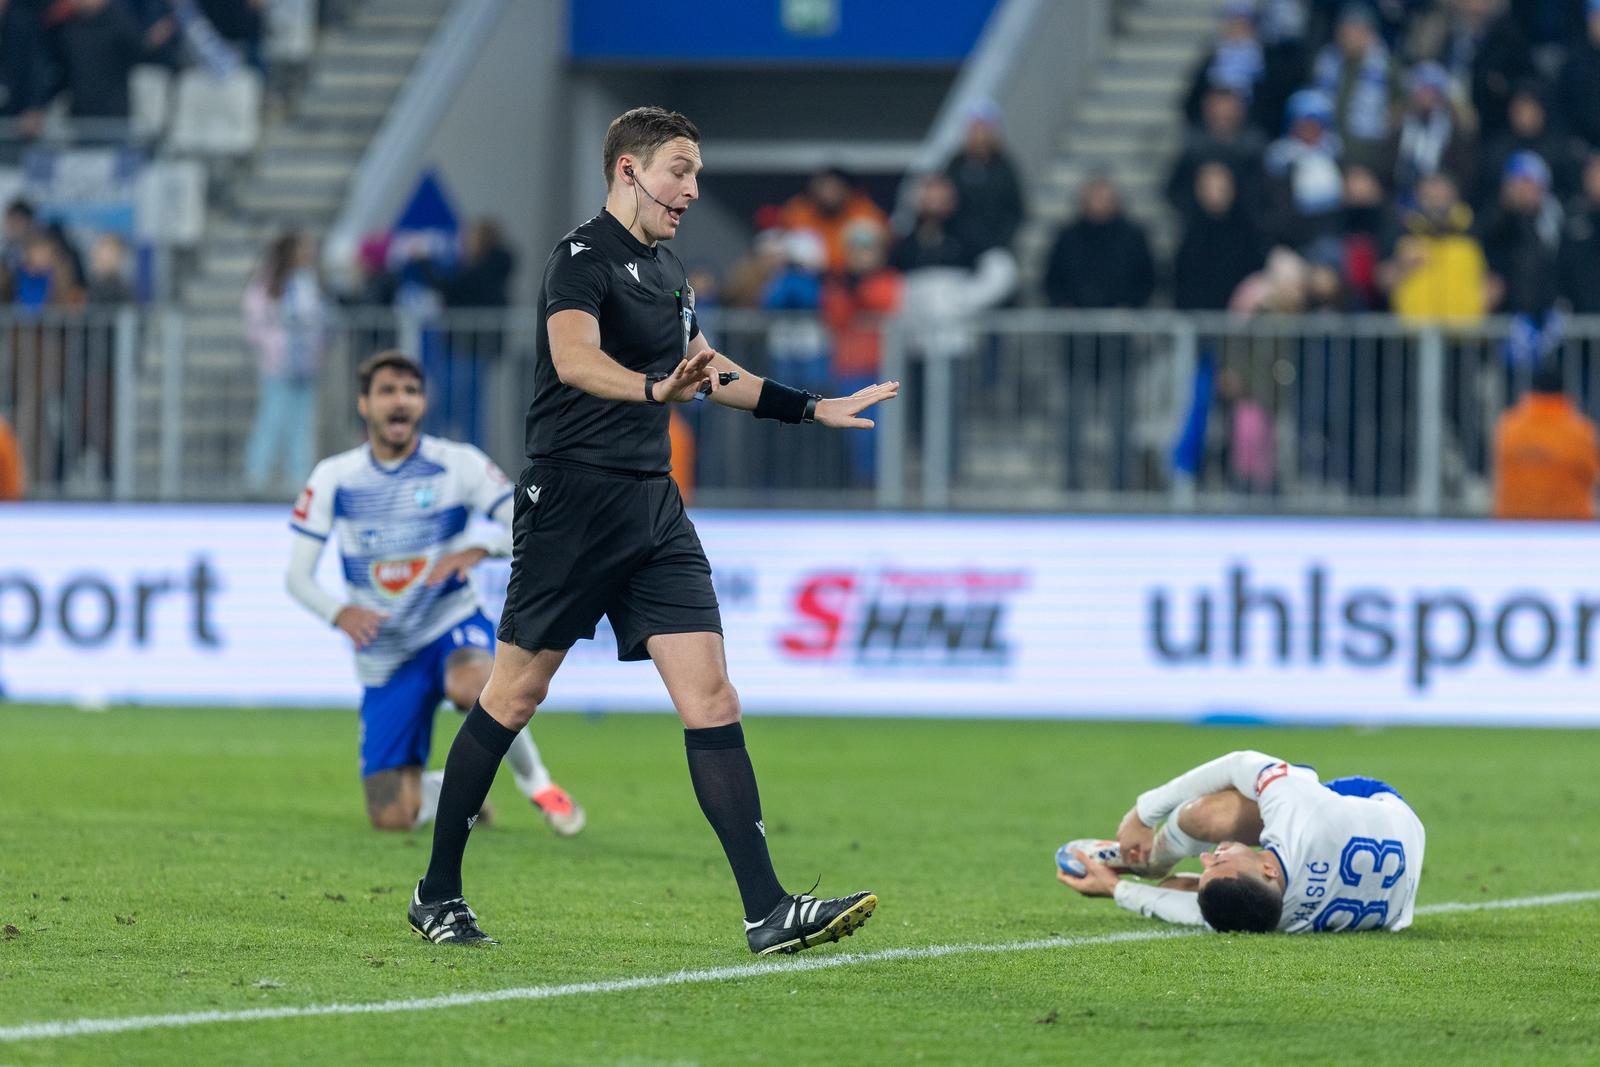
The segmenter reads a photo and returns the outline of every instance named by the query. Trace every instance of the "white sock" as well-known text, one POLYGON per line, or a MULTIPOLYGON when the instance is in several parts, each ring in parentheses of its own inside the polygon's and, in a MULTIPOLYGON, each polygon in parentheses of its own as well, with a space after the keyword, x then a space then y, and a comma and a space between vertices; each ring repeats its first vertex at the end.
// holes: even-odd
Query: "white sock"
POLYGON ((531 737, 528 729, 524 728, 513 741, 504 759, 510 768, 517 786, 524 796, 530 798, 553 784, 553 780, 542 762, 537 748, 531 737))
POLYGON ((441 769, 433 771, 424 771, 421 777, 420 788, 420 804, 413 828, 418 828, 432 822, 436 815, 440 793, 445 772, 441 769))
POLYGON ((1152 847, 1149 868, 1166 871, 1183 859, 1198 856, 1213 843, 1198 840, 1180 829, 1178 812, 1174 812, 1156 833, 1152 847))

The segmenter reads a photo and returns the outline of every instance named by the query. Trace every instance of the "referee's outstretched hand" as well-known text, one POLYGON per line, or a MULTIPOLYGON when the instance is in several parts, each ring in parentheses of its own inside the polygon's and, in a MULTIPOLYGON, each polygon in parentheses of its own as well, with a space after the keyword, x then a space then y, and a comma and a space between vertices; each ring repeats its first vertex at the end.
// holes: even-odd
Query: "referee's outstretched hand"
POLYGON ((707 371, 717 352, 708 348, 694 356, 682 360, 669 377, 655 384, 654 395, 659 403, 682 403, 692 401, 697 391, 704 389, 709 393, 717 388, 716 375, 707 371))
POLYGON ((826 399, 817 402, 814 419, 817 424, 837 428, 872 428, 875 424, 873 420, 859 417, 859 413, 878 403, 894 399, 898 394, 900 383, 895 380, 865 387, 846 397, 826 399))

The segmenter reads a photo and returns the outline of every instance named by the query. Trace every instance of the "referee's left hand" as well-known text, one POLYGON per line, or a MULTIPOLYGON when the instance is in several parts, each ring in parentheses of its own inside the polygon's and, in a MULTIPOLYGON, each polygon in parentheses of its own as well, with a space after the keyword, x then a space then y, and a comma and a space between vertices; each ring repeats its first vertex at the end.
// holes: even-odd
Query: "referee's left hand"
POLYGON ((898 395, 900 384, 897 380, 868 386, 846 397, 820 400, 817 404, 814 419, 817 424, 835 428, 871 428, 875 425, 874 420, 858 417, 860 412, 878 403, 893 399, 898 395))

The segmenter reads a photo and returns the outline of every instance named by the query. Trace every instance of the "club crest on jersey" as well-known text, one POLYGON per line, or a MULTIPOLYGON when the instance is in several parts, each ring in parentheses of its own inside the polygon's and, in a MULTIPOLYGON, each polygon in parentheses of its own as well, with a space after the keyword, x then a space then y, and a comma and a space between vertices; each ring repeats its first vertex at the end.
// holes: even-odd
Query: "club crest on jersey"
POLYGON ((427 560, 424 556, 404 559, 375 561, 371 565, 370 572, 372 583, 379 591, 392 598, 398 598, 419 579, 427 567, 427 560))
POLYGON ((419 487, 414 492, 414 500, 417 507, 425 509, 432 507, 435 501, 435 493, 433 488, 429 487, 419 487))

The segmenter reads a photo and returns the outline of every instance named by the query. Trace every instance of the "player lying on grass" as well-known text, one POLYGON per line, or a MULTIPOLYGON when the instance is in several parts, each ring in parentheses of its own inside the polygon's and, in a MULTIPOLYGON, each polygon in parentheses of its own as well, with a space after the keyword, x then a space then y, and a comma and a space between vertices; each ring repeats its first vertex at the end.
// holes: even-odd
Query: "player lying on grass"
MULTIPOLYGON (((513 488, 497 466, 476 447, 422 435, 418 428, 426 409, 422 367, 401 352, 387 351, 368 358, 359 369, 358 411, 368 425, 368 443, 320 461, 296 504, 290 526, 294 533, 287 589, 304 607, 350 637, 362 686, 360 759, 369 820, 379 830, 411 830, 433 820, 444 771, 426 771, 436 707, 446 698, 462 712, 472 707, 488 680, 493 660, 494 626, 484 615, 469 579, 473 567, 486 556, 509 556, 513 488), (320 587, 313 575, 324 544, 336 526, 349 603, 320 587), (475 541, 466 528, 474 511, 491 517, 503 530, 489 540, 475 541)), ((525 730, 514 739, 505 756, 519 789, 541 811, 554 832, 567 837, 583 829, 585 813, 551 778, 525 730)))
POLYGON ((1086 839, 1070 842, 1058 852, 1058 880, 1085 895, 1111 897, 1125 909, 1178 924, 1205 926, 1220 932, 1332 932, 1371 929, 1402 930, 1411 924, 1426 839, 1421 821, 1395 788, 1377 779, 1350 776, 1321 783, 1313 769, 1252 751, 1238 751, 1209 762, 1141 795, 1122 821, 1115 842, 1086 839), (1199 856, 1203 873, 1168 877, 1180 859, 1199 856), (1127 874, 1155 880, 1160 884, 1133 882, 1127 874))

